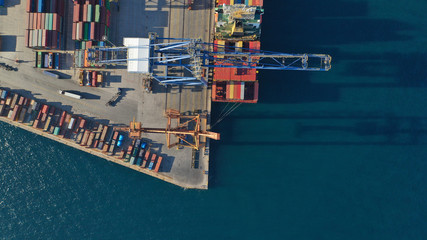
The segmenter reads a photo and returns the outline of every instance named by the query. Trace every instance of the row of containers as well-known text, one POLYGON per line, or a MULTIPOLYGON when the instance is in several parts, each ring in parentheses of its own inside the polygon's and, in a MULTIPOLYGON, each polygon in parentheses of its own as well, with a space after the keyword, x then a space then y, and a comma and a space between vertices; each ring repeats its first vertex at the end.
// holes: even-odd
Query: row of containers
POLYGON ((65 0, 27 0, 27 11, 25 36, 25 41, 26 47, 37 49, 61 49, 63 45, 63 39, 62 35, 64 22, 65 6, 65 0))
POLYGON ((60 15, 60 16, 64 16, 65 10, 65 0, 25 0, 27 1, 26 10, 27 13, 56 13, 60 15))
POLYGON ((128 134, 117 131, 111 126, 105 125, 84 118, 46 104, 41 103, 4 89, 0 89, 0 117, 4 117, 22 124, 24 124, 61 138, 67 139, 87 148, 91 148, 104 154, 118 158, 132 165, 136 165, 157 172, 160 170, 163 157, 155 153, 153 153, 148 142, 141 139, 129 139, 124 136, 128 134))
POLYGON ((109 1, 103 0, 85 0, 74 1, 73 12, 72 40, 76 40, 76 49, 87 49, 93 46, 105 46, 105 42, 103 40, 103 36, 109 36, 111 19, 110 5, 109 1))
POLYGON ((218 4, 232 5, 237 4, 245 4, 247 6, 263 6, 263 0, 218 0, 217 3, 218 4))
MULTIPOLYGON (((263 4, 263 0, 216 0, 217 5, 215 15, 215 30, 214 51, 223 52, 246 52, 260 50, 260 26, 263 12, 262 8, 263 4), (253 12, 258 13, 252 15, 251 18, 245 19, 242 25, 242 32, 233 32, 236 28, 236 24, 233 18, 228 15, 235 10, 242 9, 252 8, 253 12), (233 19, 231 22, 227 20, 233 19)), ((230 102, 257 103, 258 99, 259 83, 257 79, 257 75, 258 71, 256 69, 234 68, 224 68, 216 67, 214 71, 212 90, 212 101, 219 102, 230 102)), ((217 60, 215 64, 228 65, 227 63, 221 63, 217 60)))

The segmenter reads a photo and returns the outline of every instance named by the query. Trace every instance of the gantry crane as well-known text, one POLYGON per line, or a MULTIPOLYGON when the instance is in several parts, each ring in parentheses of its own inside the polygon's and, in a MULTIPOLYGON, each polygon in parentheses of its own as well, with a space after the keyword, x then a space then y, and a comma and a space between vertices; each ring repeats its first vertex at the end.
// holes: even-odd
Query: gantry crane
POLYGON ((88 61, 92 64, 96 65, 109 64, 127 64, 130 71, 148 74, 154 79, 164 85, 172 84, 179 85, 203 85, 207 86, 207 82, 205 74, 207 68, 244 68, 278 70, 321 71, 328 71, 331 67, 331 56, 324 54, 292 54, 264 51, 257 49, 253 49, 237 47, 232 47, 210 43, 206 43, 199 39, 165 38, 159 38, 156 34, 151 33, 148 39, 144 38, 133 39, 127 38, 124 39, 124 47, 94 47, 88 50, 88 61), (186 70, 183 74, 178 75, 169 72, 171 67, 181 67, 186 70), (162 76, 155 75, 153 68, 156 67, 165 66, 165 74, 162 76), (225 49, 222 51, 217 51, 220 49, 225 49))
POLYGON ((201 147, 204 146, 205 138, 208 138, 216 140, 220 140, 220 134, 213 132, 201 130, 201 118, 204 117, 200 114, 190 115, 183 115, 177 110, 171 109, 167 109, 165 114, 168 119, 166 128, 142 128, 140 122, 135 122, 135 117, 128 127, 115 127, 114 129, 118 131, 125 131, 129 132, 129 136, 134 139, 138 139, 141 138, 141 132, 150 133, 160 133, 166 135, 166 143, 169 149, 176 146, 189 147, 197 150, 201 147), (172 142, 172 136, 176 136, 176 142, 172 142), (172 124, 172 120, 176 120, 174 127, 172 124))

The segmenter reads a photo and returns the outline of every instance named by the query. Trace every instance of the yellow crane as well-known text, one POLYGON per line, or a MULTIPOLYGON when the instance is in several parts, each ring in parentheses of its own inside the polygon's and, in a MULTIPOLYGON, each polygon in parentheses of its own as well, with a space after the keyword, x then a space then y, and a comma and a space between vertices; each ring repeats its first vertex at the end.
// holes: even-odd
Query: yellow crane
POLYGON ((167 109, 165 114, 168 119, 166 128, 141 128, 141 122, 135 122, 135 117, 128 127, 115 127, 115 130, 121 131, 125 131, 129 132, 129 137, 136 139, 141 139, 141 132, 150 133, 161 133, 166 135, 166 143, 169 149, 175 146, 189 147, 197 150, 204 145, 204 139, 208 138, 216 140, 220 140, 220 134, 214 132, 201 130, 201 120, 203 116, 199 114, 191 115, 183 115, 177 110, 171 109, 167 109), (172 143, 172 136, 176 137, 176 141, 172 143), (172 126, 172 121, 176 121, 176 125, 172 126))

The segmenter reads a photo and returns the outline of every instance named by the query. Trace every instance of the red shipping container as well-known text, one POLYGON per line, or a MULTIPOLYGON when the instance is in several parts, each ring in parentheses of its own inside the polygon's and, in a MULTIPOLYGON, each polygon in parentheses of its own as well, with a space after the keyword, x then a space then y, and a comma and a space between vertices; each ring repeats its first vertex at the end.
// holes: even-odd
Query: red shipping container
POLYGON ((110 26, 110 18, 111 14, 109 10, 107 8, 107 15, 106 13, 107 17, 106 20, 106 24, 109 28, 110 26))
POLYGON ((41 17, 42 16, 40 29, 45 29, 45 28, 46 22, 45 24, 46 18, 46 14, 45 13, 41 13, 41 17))
POLYGON ((27 0, 26 11, 27 13, 30 12, 31 9, 31 5, 33 0, 27 0))
POLYGON ((78 32, 79 35, 78 40, 84 39, 83 38, 84 29, 83 26, 84 26, 83 22, 79 22, 78 24, 80 25, 79 28, 79 34, 78 32))
POLYGON ((91 30, 90 34, 89 39, 94 40, 95 38, 95 22, 91 22, 90 30, 91 30))
POLYGON ((92 46, 92 41, 87 41, 86 44, 86 49, 93 47, 92 46))
POLYGON ((36 29, 41 29, 42 14, 41 13, 37 13, 37 25, 36 29))
POLYGON ((83 6, 83 17, 82 21, 85 22, 87 21, 88 5, 86 4, 85 4, 83 6))
POLYGON ((53 14, 52 26, 52 30, 58 31, 59 25, 59 17, 57 13, 53 13, 52 16, 53 14))
POLYGON ((37 13, 31 13, 32 17, 33 17, 31 29, 36 29, 37 23, 37 13))
POLYGON ((75 21, 72 26, 72 40, 76 40, 76 32, 77 24, 75 21))
POLYGON ((235 82, 234 85, 234 98, 236 99, 240 99, 240 92, 241 90, 240 85, 241 87, 240 82, 235 82))
POLYGON ((218 5, 223 5, 221 4, 230 5, 230 0, 218 0, 218 5))
POLYGON ((80 10, 81 6, 79 3, 78 5, 76 1, 74 6, 73 13, 73 22, 77 22, 81 20, 79 18, 80 16, 80 10))
POLYGON ((252 6, 261 6, 262 8, 263 4, 263 0, 252 0, 252 6))

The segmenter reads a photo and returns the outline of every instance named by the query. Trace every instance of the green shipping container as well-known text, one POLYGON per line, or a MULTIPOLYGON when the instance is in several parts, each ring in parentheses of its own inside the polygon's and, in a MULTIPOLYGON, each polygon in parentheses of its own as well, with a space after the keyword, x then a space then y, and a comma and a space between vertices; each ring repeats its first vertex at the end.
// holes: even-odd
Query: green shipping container
POLYGON ((94 21, 92 19, 93 8, 92 5, 88 5, 87 17, 87 21, 90 22, 94 21))
POLYGON ((51 13, 49 13, 49 23, 48 30, 52 30, 53 28, 53 14, 51 13))
POLYGON ((40 68, 41 68, 43 60, 42 53, 43 52, 38 52, 37 55, 38 53, 37 62, 37 67, 40 68))
POLYGON ((88 40, 89 32, 89 23, 85 22, 87 23, 84 23, 84 34, 83 38, 84 40, 88 40))
POLYGON ((44 29, 48 30, 49 24, 49 13, 41 13, 45 15, 45 23, 44 21, 45 24, 43 29, 44 29))
POLYGON ((96 5, 95 8, 95 22, 99 22, 100 20, 100 5, 96 5))
POLYGON ((105 1, 106 8, 109 10, 110 10, 110 1, 105 1))
POLYGON ((81 49, 83 49, 84 50, 86 46, 85 42, 83 41, 81 41, 81 49))
POLYGON ((55 126, 54 133, 52 134, 56 135, 59 135, 60 129, 61 128, 57 126, 56 128, 55 126))

